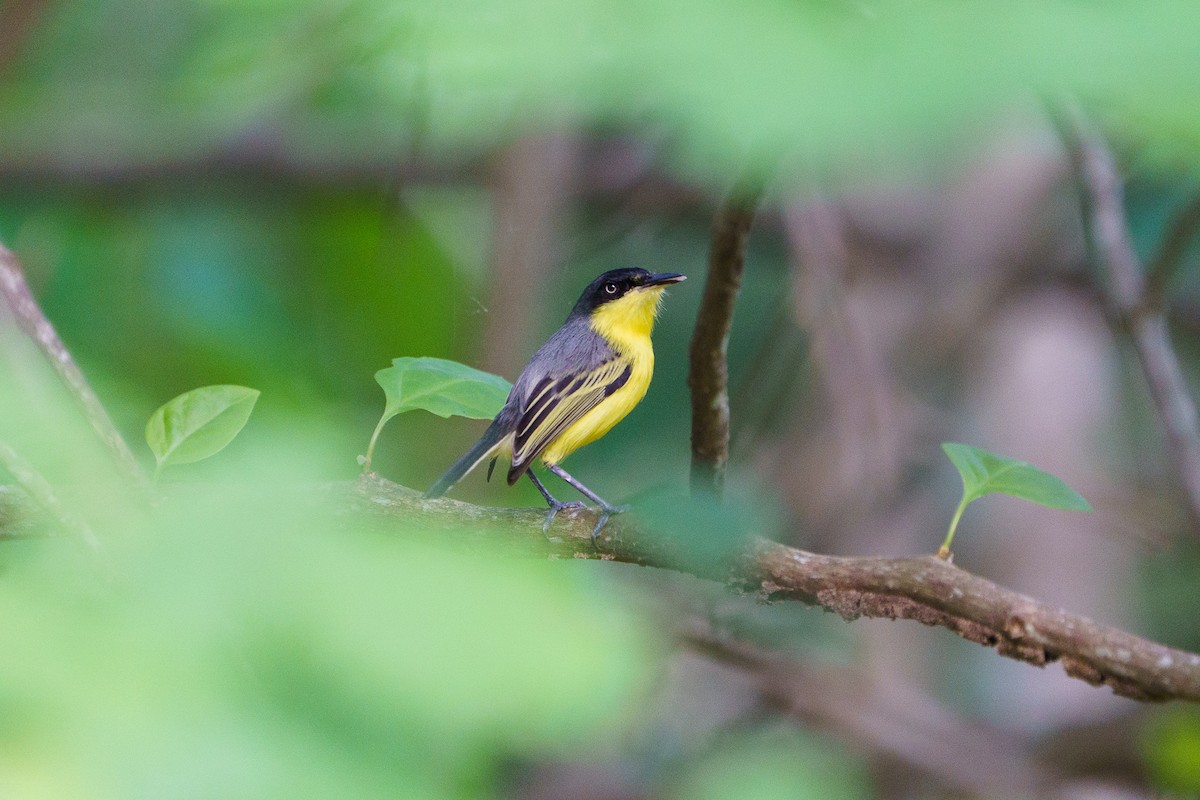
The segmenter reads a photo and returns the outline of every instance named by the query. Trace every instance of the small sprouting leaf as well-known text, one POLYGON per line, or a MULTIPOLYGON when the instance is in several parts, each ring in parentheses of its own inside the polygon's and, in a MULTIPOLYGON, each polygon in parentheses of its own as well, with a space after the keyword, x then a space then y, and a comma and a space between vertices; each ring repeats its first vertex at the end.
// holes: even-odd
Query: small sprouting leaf
POLYGON ((198 461, 213 455, 225 448, 245 425, 260 394, 259 390, 233 385, 217 385, 199 388, 177 396, 156 410, 151 416, 146 427, 146 439, 157 460, 157 469, 161 470, 164 466, 198 461))
POLYGON ((948 534, 939 554, 944 558, 948 557, 950 544, 963 511, 970 502, 989 494, 1000 493, 1031 501, 1052 508, 1068 510, 1092 511, 1090 504, 1062 480, 1025 462, 1000 456, 979 448, 959 443, 948 442, 942 444, 943 450, 961 475, 963 483, 963 496, 951 522, 948 534))
POLYGON ((1060 479, 1025 462, 1000 456, 979 448, 959 443, 942 443, 942 447, 963 478, 965 496, 972 500, 993 493, 1000 493, 1028 500, 1052 508, 1071 510, 1092 511, 1091 507, 1086 500, 1060 479))
POLYGON ((402 357, 393 360, 393 366, 376 372, 375 379, 384 390, 386 398, 385 409, 373 433, 363 462, 364 469, 369 471, 375 445, 384 424, 394 416, 407 411, 421 409, 443 417, 460 416, 476 419, 491 419, 501 410, 512 385, 504 378, 449 360, 427 357, 402 357))

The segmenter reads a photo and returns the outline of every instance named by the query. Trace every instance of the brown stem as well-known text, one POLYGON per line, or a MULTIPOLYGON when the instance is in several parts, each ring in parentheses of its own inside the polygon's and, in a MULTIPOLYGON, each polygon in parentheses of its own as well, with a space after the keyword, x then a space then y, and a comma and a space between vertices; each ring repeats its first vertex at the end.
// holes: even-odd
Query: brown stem
MULTIPOLYGON (((929 555, 903 558, 841 557, 816 554, 755 538, 736 560, 702 562, 685 557, 689 548, 623 516, 609 522, 595 546, 590 538, 598 516, 590 509, 566 509, 556 517, 549 539, 542 532, 545 510, 483 507, 448 499, 428 500, 421 493, 367 474, 353 484, 330 484, 308 496, 319 497, 393 532, 399 523, 420 520, 419 528, 440 546, 474 549, 480 546, 501 547, 516 556, 557 559, 572 558, 619 561, 687 573, 722 582, 738 591, 755 591, 769 601, 797 601, 834 611, 850 622, 861 617, 914 620, 946 629, 967 640, 995 649, 1001 655, 1038 666, 1060 661, 1068 675, 1138 701, 1200 700, 1200 655, 1172 648, 1045 604, 929 555)), ((31 518, 30 504, 10 491, 0 490, 0 534, 8 536, 37 531, 39 520, 31 518)))
POLYGON ((14 0, 0 4, 0 75, 6 74, 20 58, 25 51, 31 34, 36 28, 48 4, 48 0, 14 0))
POLYGON ((1143 268, 1134 248, 1125 215, 1122 186, 1115 160, 1100 132, 1093 127, 1078 109, 1069 109, 1065 130, 1071 157, 1080 182, 1085 225, 1093 259, 1108 279, 1096 278, 1114 321, 1129 337, 1141 363, 1164 433, 1195 533, 1200 536, 1200 428, 1195 401, 1190 392, 1171 341, 1165 317, 1149 297, 1143 268))
POLYGON ((691 480, 694 488, 714 488, 718 493, 722 490, 729 453, 729 405, 727 351, 734 310, 744 271, 746 243, 761 193, 734 190, 717 211, 712 228, 708 273, 691 343, 688 381, 691 392, 692 416, 692 457, 691 480))
POLYGON ((573 185, 579 147, 576 137, 562 133, 523 137, 499 154, 491 185, 494 213, 492 249, 491 280, 483 341, 483 368, 500 375, 517 375, 537 343, 529 338, 537 333, 527 322, 543 304, 540 294, 557 261, 556 244, 560 242, 563 217, 573 185))
POLYGON ((1040 666, 1059 660, 1069 675, 1095 685, 1107 685, 1120 695, 1144 701, 1179 699, 1200 702, 1200 655, 1175 649, 1051 606, 998 585, 930 555, 902 558, 840 557, 815 554, 761 539, 752 540, 737 559, 703 562, 688 557, 693 549, 622 516, 611 521, 594 547, 590 537, 597 518, 592 510, 571 509, 558 514, 551 534, 559 541, 547 541, 541 530, 544 510, 485 508, 449 500, 425 500, 416 492, 372 476, 364 476, 352 490, 352 506, 389 524, 419 515, 422 527, 468 547, 476 536, 530 556, 614 560, 680 571, 726 583, 735 589, 756 591, 769 600, 793 600, 819 606, 852 620, 863 617, 909 619, 944 628, 963 638, 997 650, 1000 655, 1040 666))
POLYGON ((1189 247, 1200 232, 1200 193, 1191 199, 1171 222, 1164 235, 1162 244, 1154 259, 1148 264, 1146 272, 1146 287, 1147 305, 1157 308, 1163 306, 1163 299, 1168 287, 1189 247))
POLYGON ((68 350, 30 292, 19 262, 9 250, 0 245, 0 314, 11 313, 21 329, 38 345, 79 404, 94 431, 113 453, 124 472, 138 485, 146 486, 146 477, 124 440, 68 350))

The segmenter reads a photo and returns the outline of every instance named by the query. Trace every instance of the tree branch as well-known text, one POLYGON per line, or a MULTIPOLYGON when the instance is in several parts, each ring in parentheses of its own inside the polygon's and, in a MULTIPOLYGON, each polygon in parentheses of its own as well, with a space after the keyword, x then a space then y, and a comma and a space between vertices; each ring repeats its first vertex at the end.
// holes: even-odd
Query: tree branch
MULTIPOLYGON (((859 617, 913 620, 944 628, 965 639, 995 649, 1001 655, 1038 666, 1060 661, 1068 675, 1096 686, 1107 686, 1120 695, 1142 701, 1182 700, 1200 703, 1200 655, 1176 649, 1050 606, 954 566, 931 555, 902 558, 825 556, 755 538, 735 560, 707 561, 692 559, 686 542, 671 539, 638 524, 631 513, 611 520, 594 546, 590 537, 598 517, 592 509, 565 509, 556 517, 549 540, 542 532, 544 509, 483 507, 447 498, 428 499, 418 492, 368 473, 355 482, 327 484, 307 496, 331 503, 340 519, 348 513, 392 533, 400 523, 419 522, 419 531, 441 546, 476 551, 480 546, 497 547, 516 557, 618 561, 680 572, 719 582, 737 591, 757 592, 768 601, 798 601, 832 611, 851 622, 859 617)), ((42 530, 41 512, 18 492, 0 485, 0 539, 32 534, 42 530)))
MULTIPOLYGON (((1151 301, 1143 269, 1134 247, 1125 215, 1122 185, 1113 155, 1101 135, 1076 108, 1070 108, 1064 128, 1070 156, 1080 184, 1085 227, 1094 265, 1106 273, 1107 280, 1096 278, 1108 305, 1110 317, 1129 337, 1141 363, 1185 497, 1195 534, 1200 535, 1200 426, 1195 405, 1170 339, 1166 319, 1156 303, 1151 301)), ((1173 258, 1169 244, 1164 249, 1164 258, 1173 258)))
POLYGON ((628 515, 612 520, 594 548, 589 540, 597 518, 591 510, 571 509, 558 514, 552 531, 558 541, 547 541, 541 531, 542 509, 506 509, 482 507, 447 499, 427 500, 415 491, 366 475, 350 489, 351 507, 389 524, 419 515, 422 529, 456 534, 450 540, 466 546, 485 540, 526 556, 614 560, 685 572, 721 582, 735 589, 761 593, 765 599, 801 601, 839 614, 848 621, 861 617, 909 619, 946 629, 969 641, 995 648, 999 654, 1038 666, 1060 660, 1068 675, 1095 685, 1109 686, 1117 694, 1144 701, 1179 699, 1200 702, 1200 656, 1159 644, 1045 604, 944 562, 932 555, 903 558, 837 557, 816 554, 757 538, 734 561, 702 561, 692 558, 686 542, 672 540, 639 525, 628 515))
POLYGON ((79 404, 94 431, 113 453, 124 472, 138 485, 147 486, 146 477, 123 438, 66 347, 30 292, 20 265, 14 254, 0 244, 0 301, 0 317, 8 311, 28 337, 38 345, 79 404))
POLYGON ((1164 235, 1162 245, 1153 260, 1149 262, 1146 272, 1146 288, 1147 304, 1157 309, 1161 308, 1166 291, 1178 269, 1188 248, 1200 233, 1200 193, 1189 201, 1171 222, 1164 235))
POLYGON ((37 505, 24 488, 17 485, 0 484, 0 540, 19 539, 45 534, 48 510, 37 505))
MULTIPOLYGON (((97 554, 103 553, 103 547, 88 523, 67 505, 41 473, 24 459, 7 443, 0 439, 0 464, 44 511, 52 515, 63 529, 80 538, 97 554)), ((7 491, 0 501, 0 521, 15 515, 14 522, 27 522, 30 518, 28 511, 22 511, 20 505, 12 500, 12 494, 7 491)))
POLYGON ((746 242, 761 194, 760 188, 748 191, 736 187, 717 211, 713 224, 707 277, 690 347, 688 383, 691 391, 692 415, 692 458, 691 477, 693 488, 713 487, 721 492, 729 453, 729 406, 727 352, 733 314, 744 270, 746 242))
POLYGON ((18 0, 0 5, 0 75, 5 75, 20 58, 24 52, 31 33, 35 30, 48 4, 48 0, 18 0))

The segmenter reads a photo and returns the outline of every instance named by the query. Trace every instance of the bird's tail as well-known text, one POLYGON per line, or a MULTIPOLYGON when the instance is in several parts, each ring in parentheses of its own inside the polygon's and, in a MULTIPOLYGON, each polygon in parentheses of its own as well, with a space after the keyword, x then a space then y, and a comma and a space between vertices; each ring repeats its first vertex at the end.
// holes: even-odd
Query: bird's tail
POLYGON ((495 453, 500 447, 506 435, 498 421, 494 421, 475 445, 452 465, 446 471, 425 494, 426 498, 440 498, 480 463, 495 453))

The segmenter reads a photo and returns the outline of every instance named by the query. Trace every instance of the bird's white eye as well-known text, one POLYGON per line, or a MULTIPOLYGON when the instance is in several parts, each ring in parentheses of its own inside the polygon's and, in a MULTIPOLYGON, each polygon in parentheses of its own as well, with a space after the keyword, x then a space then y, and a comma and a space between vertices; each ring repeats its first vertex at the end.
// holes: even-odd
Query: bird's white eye
POLYGON ((605 292, 610 295, 613 295, 617 293, 618 289, 617 285, 614 283, 605 283, 604 288, 605 292))

